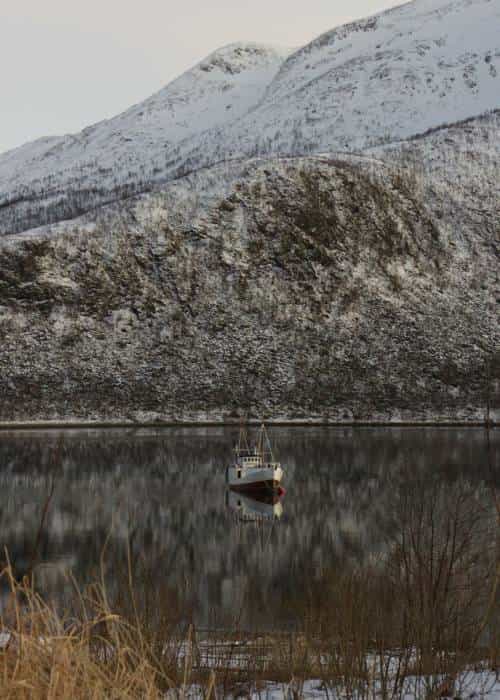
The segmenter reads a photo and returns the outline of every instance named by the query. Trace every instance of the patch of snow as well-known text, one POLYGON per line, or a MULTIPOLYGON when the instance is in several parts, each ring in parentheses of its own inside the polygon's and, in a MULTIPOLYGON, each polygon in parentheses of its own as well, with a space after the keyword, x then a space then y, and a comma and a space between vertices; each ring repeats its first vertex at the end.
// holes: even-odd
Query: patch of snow
MULTIPOLYGON (((289 682, 280 682, 264 681, 244 689, 244 696, 250 700, 288 700, 292 698, 300 698, 304 700, 344 700, 348 697, 352 700, 361 700, 367 697, 383 697, 382 691, 376 688, 371 692, 358 692, 354 690, 347 694, 338 687, 321 679, 309 679, 304 681, 293 679, 289 682)), ((456 680, 455 689, 463 700, 500 700, 500 680, 498 674, 491 672, 473 672, 460 675, 456 680)), ((179 690, 182 697, 192 700, 200 700, 205 697, 205 689, 199 685, 193 684, 178 690, 174 689, 167 692, 167 698, 173 699, 179 697, 179 690)), ((415 678, 409 678, 406 688, 401 696, 401 700, 415 700, 426 695, 423 679, 415 678)), ((224 696, 232 700, 243 695, 236 693, 224 696)), ((440 695, 444 699, 446 695, 440 695)))
POLYGON ((5 650, 8 646, 11 640, 12 636, 10 632, 2 631, 0 631, 0 651, 5 650))

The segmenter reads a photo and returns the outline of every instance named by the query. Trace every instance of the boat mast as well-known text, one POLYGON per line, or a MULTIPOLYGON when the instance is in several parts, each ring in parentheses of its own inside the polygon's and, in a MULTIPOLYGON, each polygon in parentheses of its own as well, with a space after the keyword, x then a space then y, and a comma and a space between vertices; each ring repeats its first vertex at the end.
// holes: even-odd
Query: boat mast
POLYGON ((264 461, 264 456, 263 439, 264 425, 262 422, 261 427, 261 428, 259 432, 258 443, 258 453, 260 458, 263 463, 264 461))
POLYGON ((261 458, 264 463, 265 459, 265 453, 266 455, 265 443, 267 443, 267 450, 270 456, 270 461, 274 463, 274 457, 269 437, 264 424, 262 422, 261 427, 259 434, 258 445, 258 451, 261 458))

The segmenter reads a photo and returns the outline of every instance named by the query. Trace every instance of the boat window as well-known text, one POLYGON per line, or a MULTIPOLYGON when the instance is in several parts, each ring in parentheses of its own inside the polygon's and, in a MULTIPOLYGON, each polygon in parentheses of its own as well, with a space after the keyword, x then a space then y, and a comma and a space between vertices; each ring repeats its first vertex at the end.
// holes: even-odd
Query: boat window
POLYGON ((238 470, 237 475, 239 480, 241 477, 241 470, 238 470))

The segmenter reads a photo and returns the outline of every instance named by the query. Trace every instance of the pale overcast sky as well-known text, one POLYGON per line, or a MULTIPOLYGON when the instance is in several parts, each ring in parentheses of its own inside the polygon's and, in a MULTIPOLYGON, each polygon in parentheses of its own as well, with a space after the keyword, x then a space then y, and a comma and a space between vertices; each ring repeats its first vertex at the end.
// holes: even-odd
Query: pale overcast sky
POLYGON ((401 0, 202 0, 40 0, 0 0, 0 152, 42 136, 76 131, 98 120, 110 117, 148 96, 214 50, 226 44, 241 40, 299 46, 337 25, 401 3, 401 0))

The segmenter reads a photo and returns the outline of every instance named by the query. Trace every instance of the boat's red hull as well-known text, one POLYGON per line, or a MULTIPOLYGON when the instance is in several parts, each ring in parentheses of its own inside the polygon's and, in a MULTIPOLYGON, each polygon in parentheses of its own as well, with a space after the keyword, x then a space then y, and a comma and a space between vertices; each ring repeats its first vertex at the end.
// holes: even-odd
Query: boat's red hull
POLYGON ((250 489, 240 486, 234 487, 230 487, 230 490, 241 494, 255 501, 274 505, 280 501, 285 492, 284 488, 278 485, 277 487, 271 488, 262 488, 258 489, 256 488, 250 489))

